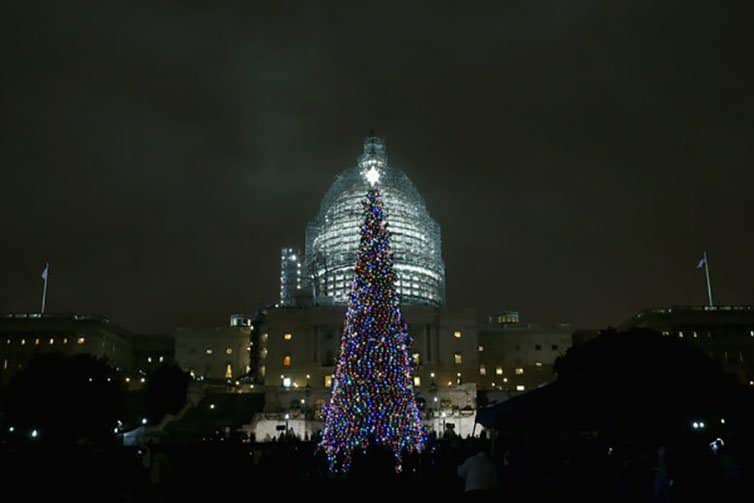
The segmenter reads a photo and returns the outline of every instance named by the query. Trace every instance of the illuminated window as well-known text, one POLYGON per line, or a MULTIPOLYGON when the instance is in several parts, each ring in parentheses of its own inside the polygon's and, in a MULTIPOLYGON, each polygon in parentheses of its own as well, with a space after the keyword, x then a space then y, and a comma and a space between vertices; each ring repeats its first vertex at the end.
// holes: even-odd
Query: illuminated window
POLYGON ((283 336, 284 340, 291 340, 292 338, 292 334, 290 333, 285 333, 283 336))
POLYGON ((668 336, 669 335, 669 331, 662 331, 662 335, 664 336, 668 336))
POLYGON ((421 377, 419 376, 414 376, 413 381, 414 379, 414 386, 417 387, 421 386, 421 377))
POLYGON ((4 359, 3 368, 3 370, 7 370, 8 366, 8 359, 4 359))
POLYGON ((213 353, 213 349, 211 348, 206 348, 205 350, 205 354, 208 355, 212 355, 213 353))
POLYGON ((462 335, 461 331, 455 331, 453 335, 454 335, 455 338, 461 338, 462 336, 462 335))
POLYGON ((68 343, 68 339, 69 338, 65 337, 63 339, 63 344, 67 344, 68 343))
POLYGON ((430 373, 430 377, 434 379, 435 378, 435 374, 436 373, 432 372, 430 373))
POLYGON ((525 386, 523 385, 516 385, 516 391, 525 391, 525 386))
POLYGON ((486 366, 484 365, 480 365, 479 370, 479 372, 481 376, 485 376, 487 372, 486 371, 486 366))
POLYGON ((26 344, 26 340, 25 339, 21 339, 21 345, 25 345, 26 344))
POLYGON ((232 354, 232 349, 231 347, 227 347, 225 351, 226 355, 228 355, 232 354))
POLYGON ((697 338, 698 336, 697 332, 695 331, 694 330, 692 334, 693 338, 697 338))
POLYGON ((291 365, 292 359, 290 355, 285 355, 283 359, 283 366, 286 367, 290 367, 291 365))
POLYGON ((484 350, 484 346, 483 345, 479 345, 478 347, 478 351, 481 352, 485 351, 484 350))
POLYGON ((35 345, 39 345, 40 341, 39 337, 38 339, 37 337, 35 340, 35 345))
POLYGON ((679 331, 678 334, 679 338, 683 338, 684 337, 684 333, 681 331, 679 331))
POLYGON ((159 362, 163 363, 162 362, 164 361, 164 357, 162 356, 159 357, 159 362))
POLYGON ((54 344, 54 338, 50 338, 49 340, 49 344, 51 345, 54 344))
POLYGON ((458 352, 455 352, 457 353, 454 353, 454 363, 457 365, 461 365, 463 361, 462 357, 462 353, 458 352))
POLYGON ((503 375, 503 370, 502 366, 496 366, 496 367, 495 371, 496 375, 503 375))
POLYGON ((524 369, 522 368, 515 368, 515 374, 518 375, 523 375, 524 373, 524 369))
POLYGON ((327 388, 332 387, 332 375, 325 375, 324 378, 324 386, 327 387, 327 388))
POLYGON ((6 340, 6 344, 11 344, 11 339, 9 338, 7 339, 6 340))
POLYGON ((85 338, 83 337, 79 337, 77 340, 77 344, 82 345, 85 343, 85 338))
POLYGON ((226 367, 225 374, 225 378, 227 379, 231 379, 232 377, 232 371, 231 364, 227 364, 226 367))
POLYGON ((535 365, 538 367, 542 367, 543 365, 543 363, 539 361, 535 362, 535 365))
POLYGON ((750 330, 750 336, 753 337, 754 337, 754 330, 750 330))
POLYGON ((420 365, 420 353, 413 353, 412 356, 413 363, 416 365, 420 365))
POLYGON ((148 358, 147 356, 147 361, 148 363, 152 363, 152 358, 150 355, 148 358))

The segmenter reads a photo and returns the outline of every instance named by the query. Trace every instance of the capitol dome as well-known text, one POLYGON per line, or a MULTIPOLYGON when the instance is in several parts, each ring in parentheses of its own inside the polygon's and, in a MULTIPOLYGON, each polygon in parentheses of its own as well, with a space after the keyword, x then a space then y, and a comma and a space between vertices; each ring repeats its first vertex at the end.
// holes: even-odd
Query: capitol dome
POLYGON ((361 201, 365 198, 372 182, 380 189, 391 238, 391 248, 394 255, 394 265, 398 278, 396 286, 402 304, 414 304, 442 306, 444 302, 445 269, 442 257, 440 227, 430 216, 422 198, 406 174, 388 164, 385 145, 381 138, 370 136, 364 140, 364 150, 356 166, 339 174, 323 199, 318 215, 306 228, 305 264, 315 297, 321 300, 327 299, 336 304, 347 304, 353 277, 363 218, 361 201))

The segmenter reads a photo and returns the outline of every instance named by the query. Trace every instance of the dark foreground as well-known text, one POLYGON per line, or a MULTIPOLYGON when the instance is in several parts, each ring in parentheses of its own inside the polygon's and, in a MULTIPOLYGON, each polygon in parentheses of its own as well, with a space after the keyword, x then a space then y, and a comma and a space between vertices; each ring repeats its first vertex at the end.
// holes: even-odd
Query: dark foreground
POLYGON ((230 501, 236 498, 272 497, 283 500, 299 496, 314 497, 352 494, 363 497, 382 494, 441 498, 445 500, 463 495, 464 486, 456 471, 459 464, 481 447, 492 452, 500 483, 492 496, 512 501, 575 498, 583 501, 729 501, 736 494, 752 494, 751 471, 744 452, 725 447, 713 452, 700 443, 676 446, 662 459, 658 459, 655 445, 650 449, 634 445, 610 446, 595 441, 574 443, 556 453, 539 445, 513 446, 454 438, 436 441, 423 454, 406 456, 402 473, 396 475, 383 454, 377 451, 357 458, 349 477, 335 476, 328 472, 324 458, 316 452, 314 443, 291 440, 264 444, 216 442, 187 445, 155 445, 148 448, 112 446, 101 448, 89 446, 67 447, 41 442, 2 446, 1 454, 4 494, 20 494, 28 500, 159 502, 215 500, 230 501))

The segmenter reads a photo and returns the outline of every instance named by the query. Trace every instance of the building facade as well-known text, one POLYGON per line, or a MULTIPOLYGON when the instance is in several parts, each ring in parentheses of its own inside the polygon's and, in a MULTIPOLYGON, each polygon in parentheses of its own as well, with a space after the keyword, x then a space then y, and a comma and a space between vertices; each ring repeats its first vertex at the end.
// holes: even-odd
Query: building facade
POLYGON ((491 322, 479 330, 479 365, 476 379, 479 389, 487 391, 497 401, 538 387, 555 379, 554 365, 557 358, 564 355, 572 344, 573 327, 569 324, 545 325, 518 322, 518 312, 515 317, 503 315, 502 319, 511 321, 500 323, 500 314, 490 318, 491 322))
POLYGON ((173 334, 175 342, 175 359, 177 364, 186 371, 190 373, 193 378, 200 381, 219 382, 234 381, 248 373, 251 369, 251 336, 254 329, 253 325, 239 322, 236 314, 232 321, 238 322, 235 326, 217 327, 204 329, 178 328, 173 334))
MULTIPOLYGON (((345 314, 344 306, 318 306, 307 308, 281 308, 269 310, 259 336, 260 375, 268 392, 267 409, 282 410, 304 397, 306 391, 320 407, 329 394, 338 359, 345 314)), ((419 395, 438 390, 447 395, 457 396, 453 405, 461 407, 474 404, 473 392, 465 403, 454 390, 463 384, 475 382, 478 366, 477 320, 473 311, 450 312, 426 306, 406 306, 402 308, 409 325, 409 333, 413 340, 411 352, 414 365, 414 389, 419 395)))
POLYGON ((718 306, 672 306, 645 310, 638 313, 618 327, 623 330, 634 328, 648 328, 656 331, 664 336, 682 339, 701 348, 711 357, 719 362, 725 371, 736 376, 739 382, 754 385, 754 307, 747 305, 722 305, 718 306))
POLYGON ((133 335, 115 324, 105 317, 72 313, 47 314, 33 313, 9 313, 0 315, 0 383, 7 384, 18 371, 25 367, 34 355, 47 352, 59 352, 67 355, 86 354, 107 359, 112 366, 123 371, 127 371, 133 368, 133 335))
POLYGON ((299 250, 294 248, 281 248, 281 255, 280 288, 280 296, 279 305, 284 306, 292 306, 298 293, 302 289, 303 283, 303 257, 299 250))

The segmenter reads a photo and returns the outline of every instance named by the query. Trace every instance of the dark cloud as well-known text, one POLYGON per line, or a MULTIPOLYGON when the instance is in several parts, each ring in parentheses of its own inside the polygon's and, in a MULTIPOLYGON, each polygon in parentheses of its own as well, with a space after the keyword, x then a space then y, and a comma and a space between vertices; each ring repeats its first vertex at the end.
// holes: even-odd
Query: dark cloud
POLYGON ((4 218, 0 257, 0 311, 30 311, 37 308, 42 264, 51 261, 49 308, 56 311, 103 312, 134 330, 167 330, 178 324, 220 324, 230 314, 276 300, 279 247, 303 242, 304 229, 335 175, 355 162, 363 135, 371 126, 387 138, 391 161, 411 176, 443 230, 450 307, 476 306, 482 314, 504 308, 519 309, 525 319, 570 320, 582 325, 612 324, 649 305, 705 302, 704 279, 693 267, 704 249, 710 252, 714 288, 720 302, 751 303, 754 238, 752 230, 754 78, 747 51, 753 44, 746 3, 545 1, 408 5, 402 2, 328 5, 246 2, 220 7, 215 3, 139 8, 116 3, 16 2, 3 11, 0 137, 0 211, 4 218))

